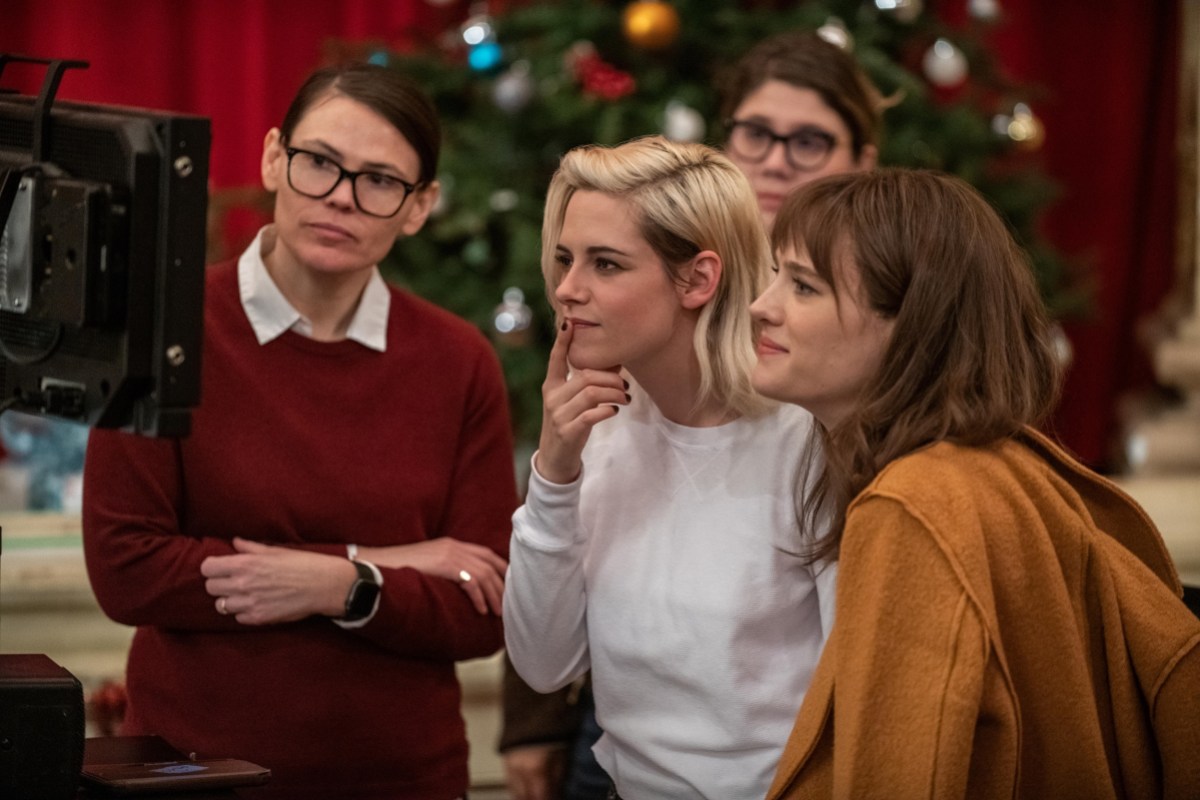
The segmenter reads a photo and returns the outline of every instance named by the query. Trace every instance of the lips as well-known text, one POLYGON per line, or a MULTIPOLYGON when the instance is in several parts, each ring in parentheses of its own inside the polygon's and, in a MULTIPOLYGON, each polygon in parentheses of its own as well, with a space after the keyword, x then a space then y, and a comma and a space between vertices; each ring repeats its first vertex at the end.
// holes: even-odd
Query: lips
POLYGON ((786 349, 768 337, 764 336, 760 336, 756 344, 756 353, 761 356, 784 354, 788 352, 786 349))
POLYGON ((760 207, 770 208, 772 209, 777 208, 782 202, 784 198, 783 194, 763 193, 757 193, 757 199, 760 207))
POLYGON ((352 240, 356 237, 346 228, 330 223, 309 223, 308 227, 314 232, 317 237, 324 240, 343 241, 352 240))
POLYGON ((588 321, 576 318, 569 318, 573 328, 577 331, 587 328, 591 328, 598 327, 598 323, 588 321))

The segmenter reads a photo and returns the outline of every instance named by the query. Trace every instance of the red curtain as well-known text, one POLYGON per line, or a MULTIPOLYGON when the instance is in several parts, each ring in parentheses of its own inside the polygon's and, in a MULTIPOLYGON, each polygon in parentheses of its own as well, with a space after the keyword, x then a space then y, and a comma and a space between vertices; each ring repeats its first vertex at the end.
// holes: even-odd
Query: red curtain
MULTIPOLYGON (((1068 327, 1076 356, 1056 423, 1059 434, 1085 461, 1102 468, 1110 464, 1120 397, 1153 385, 1146 351, 1135 335, 1138 322, 1161 305, 1174 276, 1176 185, 1175 151, 1179 0, 1138 3, 998 0, 1003 16, 992 37, 1001 65, 1020 81, 1044 87, 1044 96, 1034 104, 1048 131, 1041 155, 1046 172, 1063 186, 1063 194, 1046 218, 1046 234, 1061 250, 1087 266, 1097 291, 1094 318, 1068 327)), ((184 111, 209 116, 214 127, 210 176, 216 189, 256 184, 263 134, 280 120, 288 100, 306 73, 346 42, 376 42, 393 48, 428 43, 469 12, 468 0, 82 0, 6 0, 0 15, 0 51, 89 60, 89 70, 69 73, 59 93, 63 98, 184 111)), ((29 92, 38 84, 39 71, 10 65, 3 82, 29 92)), ((967 0, 940 0, 938 11, 962 20, 967 0)))
MULTIPOLYGON (((262 136, 282 119, 287 103, 307 73, 334 48, 347 41, 374 41, 390 47, 406 47, 430 39, 463 14, 462 2, 436 5, 418 0, 171 0, 6 0, 0 14, 0 51, 51 58, 70 58, 90 61, 89 69, 69 72, 59 91, 62 98, 196 113, 212 118, 211 182, 216 188, 257 183, 262 136)), ((42 73, 33 67, 9 66, 3 83, 29 92, 35 89, 42 73)))
POLYGON ((1174 280, 1178 199, 1177 132, 1181 25, 1179 0, 1154 0, 1144 3, 1048 3, 1035 0, 1000 0, 1008 15, 996 38, 998 52, 1015 77, 1042 85, 1048 94, 1039 109, 1048 131, 1043 153, 1045 170, 1062 185, 1063 194, 1045 217, 1047 238, 1087 268, 1094 286, 1095 306, 1092 318, 1066 326, 1076 352, 1056 421, 1058 435, 1095 466, 1114 465, 1120 441, 1118 403, 1154 386, 1148 347, 1138 334, 1139 325, 1161 308, 1174 280))

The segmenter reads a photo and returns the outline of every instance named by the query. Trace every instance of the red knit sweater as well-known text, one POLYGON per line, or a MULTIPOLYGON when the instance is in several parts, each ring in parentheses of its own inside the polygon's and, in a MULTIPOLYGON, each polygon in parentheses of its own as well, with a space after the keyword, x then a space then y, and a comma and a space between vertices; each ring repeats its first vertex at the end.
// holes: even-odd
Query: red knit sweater
POLYGON ((129 657, 126 734, 157 733, 181 751, 249 759, 274 770, 269 786, 246 797, 315 798, 454 798, 467 790, 467 749, 454 661, 491 654, 504 643, 499 617, 477 613, 458 585, 408 569, 383 569, 385 585, 377 615, 360 630, 343 630, 325 617, 272 626, 248 627, 216 612, 199 569, 205 556, 232 553, 232 536, 344 555, 346 543, 377 545, 413 542, 444 535, 485 544, 505 556, 516 497, 510 429, 502 374, 490 345, 471 325, 401 290, 392 289, 386 354, 349 341, 321 343, 290 332, 259 346, 239 301, 234 262, 209 268, 202 394, 190 437, 173 442, 96 429, 91 435, 85 468, 84 543, 91 583, 104 612, 120 623, 138 626, 129 657))

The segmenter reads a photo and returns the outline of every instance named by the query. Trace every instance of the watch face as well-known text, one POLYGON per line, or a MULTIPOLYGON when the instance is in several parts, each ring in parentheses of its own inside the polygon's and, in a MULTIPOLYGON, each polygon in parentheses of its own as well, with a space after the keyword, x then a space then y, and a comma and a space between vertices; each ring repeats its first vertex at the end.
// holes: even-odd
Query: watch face
POLYGON ((374 573, 368 565, 360 562, 354 562, 358 572, 358 577, 352 586, 347 597, 345 619, 351 621, 362 619, 370 615, 380 591, 380 587, 376 582, 374 573))

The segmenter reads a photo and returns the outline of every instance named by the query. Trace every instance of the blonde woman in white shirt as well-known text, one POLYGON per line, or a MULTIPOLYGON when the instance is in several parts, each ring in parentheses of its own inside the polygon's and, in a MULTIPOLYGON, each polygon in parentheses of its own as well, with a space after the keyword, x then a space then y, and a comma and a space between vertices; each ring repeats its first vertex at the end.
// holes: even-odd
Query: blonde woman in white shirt
POLYGON ((671 797, 735 799, 764 796, 831 622, 833 570, 807 567, 796 554, 795 453, 787 444, 807 435, 812 418, 794 407, 776 407, 754 393, 748 375, 755 362, 748 305, 769 278, 770 254, 754 195, 742 173, 722 154, 705 146, 649 137, 614 147, 580 147, 566 154, 550 186, 544 219, 542 267, 560 325, 543 389, 545 413, 526 503, 516 514, 504 610, 508 651, 519 674, 537 691, 553 691, 591 670, 598 722, 605 732, 595 748, 597 759, 625 800, 671 797))

